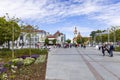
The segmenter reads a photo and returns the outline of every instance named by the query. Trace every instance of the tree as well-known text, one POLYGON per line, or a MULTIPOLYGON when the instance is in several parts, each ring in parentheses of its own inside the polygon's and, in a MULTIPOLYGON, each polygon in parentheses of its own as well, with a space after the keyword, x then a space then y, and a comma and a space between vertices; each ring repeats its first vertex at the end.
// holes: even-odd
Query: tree
POLYGON ((31 43, 31 34, 34 33, 34 29, 33 26, 29 25, 24 26, 26 25, 23 26, 21 27, 21 29, 22 27, 21 32, 23 32, 27 33, 27 36, 26 36, 30 43, 31 43))
POLYGON ((77 39, 77 41, 75 41, 79 44, 81 44, 81 39, 77 39))
POLYGON ((57 40, 55 39, 51 42, 53 42, 53 45, 55 45, 57 40))
POLYGON ((7 35, 6 37, 7 32, 6 29, 7 29, 5 25, 6 25, 7 21, 6 21, 5 17, 0 17, 0 45, 1 45, 6 42, 6 39, 7 35))
POLYGON ((20 34, 21 29, 20 28, 20 27, 15 19, 11 19, 7 21, 5 18, 6 17, 0 17, 0 31, 1 29, 0 34, 0 43, 1 45, 6 42, 8 42, 8 48, 10 48, 9 43, 11 40, 12 42, 12 36, 14 36, 14 40, 17 40, 20 34), (14 32, 15 35, 13 35, 14 32))
MULTIPOLYGON (((13 46, 14 45, 14 41, 17 40, 20 35, 21 28, 20 27, 15 19, 10 19, 12 20, 7 21, 7 26, 6 24, 7 28, 7 31, 6 29, 7 33, 7 37, 6 35, 7 38, 6 39, 8 43, 9 46, 9 42, 12 41, 13 46)), ((10 46, 7 47, 10 48, 10 46)))
POLYGON ((96 32, 97 31, 92 31, 90 34, 90 36, 92 37, 92 41, 94 39, 96 32))
POLYGON ((17 38, 18 40, 19 34, 20 36, 20 31, 21 31, 19 26, 18 23, 18 18, 15 19, 15 18, 10 19, 7 13, 7 16, 8 20, 6 20, 6 16, 2 17, 0 17, 0 31, 1 29, 0 34, 0 43, 1 45, 5 43, 6 41, 8 43, 8 47, 10 50, 10 46, 9 42, 12 41, 12 56, 14 59, 14 42, 17 38))
MULTIPOLYGON (((120 26, 110 26, 112 27, 108 30, 110 31, 109 34, 109 41, 112 42, 120 41, 120 26)), ((92 31, 90 35, 94 40, 94 37, 96 37, 96 42, 99 42, 100 40, 100 39, 99 35, 95 35, 97 34, 105 32, 107 32, 107 30, 99 30, 95 31, 92 31)), ((108 42, 108 33, 104 34, 101 34, 101 42, 103 43, 104 42, 108 42)))
POLYGON ((35 30, 33 26, 29 25, 24 26, 26 25, 22 25, 21 28, 22 28, 21 31, 22 32, 28 33, 27 34, 26 38, 29 40, 29 55, 31 55, 31 43, 32 45, 31 40, 31 36, 33 32, 34 34, 34 30, 35 30))
POLYGON ((26 25, 24 25, 20 27, 22 28, 21 31, 22 32, 30 33, 34 32, 34 30, 33 26, 29 25, 24 26, 26 25))
POLYGON ((95 30, 97 31, 92 31, 90 35, 92 38, 92 43, 94 41, 98 43, 100 42, 104 42, 108 39, 106 35, 107 34, 101 34, 108 31, 104 30, 95 30))
POLYGON ((66 40, 67 43, 71 43, 71 40, 69 39, 66 40))
POLYGON ((116 41, 120 41, 120 29, 119 29, 117 30, 116 31, 116 41))
POLYGON ((86 43, 88 40, 88 38, 87 37, 83 37, 82 39, 82 43, 86 43))
POLYGON ((45 45, 48 45, 49 43, 49 39, 47 37, 45 40, 45 45))
POLYGON ((99 34, 106 31, 107 30, 95 30, 97 31, 93 31, 90 33, 90 37, 91 35, 93 41, 94 37, 99 36, 96 34, 99 34))

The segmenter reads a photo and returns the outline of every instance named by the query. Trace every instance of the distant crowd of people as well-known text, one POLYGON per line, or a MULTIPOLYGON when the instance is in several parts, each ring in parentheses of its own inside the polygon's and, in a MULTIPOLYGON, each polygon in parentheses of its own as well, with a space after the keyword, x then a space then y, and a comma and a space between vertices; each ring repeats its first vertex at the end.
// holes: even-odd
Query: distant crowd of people
POLYGON ((69 43, 63 45, 64 48, 71 48, 73 47, 78 48, 76 47, 86 48, 86 45, 84 44, 70 44, 72 43, 68 44, 69 43))
MULTIPOLYGON (((73 43, 75 44, 71 43, 65 43, 63 44, 59 44, 51 45, 52 46, 55 48, 70 48, 75 47, 76 48, 81 47, 82 48, 86 48, 86 45, 84 44, 77 44, 73 43)), ((49 47, 50 45, 44 45, 44 47, 49 47)), ((38 48, 39 48, 39 47, 38 46, 38 48)))

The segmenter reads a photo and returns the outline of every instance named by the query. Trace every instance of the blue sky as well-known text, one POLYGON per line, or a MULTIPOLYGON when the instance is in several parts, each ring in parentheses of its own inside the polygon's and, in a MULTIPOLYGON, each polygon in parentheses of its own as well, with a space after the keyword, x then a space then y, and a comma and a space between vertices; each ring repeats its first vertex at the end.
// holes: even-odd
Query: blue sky
POLYGON ((36 24, 38 28, 42 30, 44 30, 52 34, 56 32, 58 30, 66 35, 67 38, 72 39, 74 36, 73 31, 75 26, 76 28, 77 26, 78 32, 80 32, 82 36, 89 36, 90 32, 98 29, 103 30, 108 28, 112 26, 120 26, 120 0, 0 0, 0 16, 2 16, 6 14, 4 13, 8 13, 10 17, 16 16, 14 17, 19 18, 25 23, 23 24, 28 24, 36 26, 36 24))

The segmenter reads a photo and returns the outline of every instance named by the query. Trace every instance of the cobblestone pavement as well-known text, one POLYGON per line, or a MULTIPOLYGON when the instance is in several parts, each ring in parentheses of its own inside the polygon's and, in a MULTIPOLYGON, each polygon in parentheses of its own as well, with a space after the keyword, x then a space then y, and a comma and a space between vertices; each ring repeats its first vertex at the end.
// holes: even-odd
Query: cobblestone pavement
POLYGON ((53 48, 49 53, 47 66, 46 79, 47 80, 120 80, 120 52, 114 52, 114 57, 109 57, 108 53, 106 51, 106 55, 104 56, 103 57, 101 51, 97 50, 96 49, 92 47, 88 47, 85 49, 78 47, 80 48, 53 48))

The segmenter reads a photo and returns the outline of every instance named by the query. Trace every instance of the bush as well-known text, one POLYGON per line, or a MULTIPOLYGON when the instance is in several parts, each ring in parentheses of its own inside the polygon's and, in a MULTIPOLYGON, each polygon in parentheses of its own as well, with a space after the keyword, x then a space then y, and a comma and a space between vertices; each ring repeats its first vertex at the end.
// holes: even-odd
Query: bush
POLYGON ((115 51, 120 51, 120 47, 115 47, 115 51))
MULTIPOLYGON (((24 55, 30 55, 29 51, 30 49, 29 48, 27 49, 23 49, 15 50, 15 55, 16 57, 24 55)), ((31 49, 31 56, 33 54, 41 54, 39 55, 43 54, 47 54, 48 53, 47 50, 43 49, 45 50, 39 49, 31 49)))
MULTIPOLYGON (((29 49, 16 49, 15 51, 14 49, 15 58, 17 58, 22 57, 20 58, 32 57, 36 59, 38 56, 36 55, 41 55, 48 54, 47 50, 45 49, 31 49, 31 54, 29 53, 29 49)), ((12 51, 11 50, 7 50, 3 49, 5 50, 0 50, 0 57, 2 60, 2 61, 6 62, 10 60, 12 57, 12 51)))
MULTIPOLYGON (((18 49, 14 50, 15 56, 15 57, 19 57, 25 55, 30 56, 29 50, 30 50, 29 48, 25 49, 18 49)), ((3 58, 11 58, 12 56, 12 51, 10 50, 5 49, 1 49, 0 52, 0 57, 3 58)), ((39 55, 43 54, 47 54, 48 53, 46 49, 31 49, 31 54, 31 55, 34 54, 39 54, 39 55)))
POLYGON ((0 57, 3 58, 8 58, 13 55, 11 53, 13 52, 11 51, 6 51, 2 50, 1 52, 0 50, 0 57))
POLYGON ((7 48, 4 48, 0 49, 0 51, 11 51, 11 50, 7 48))

